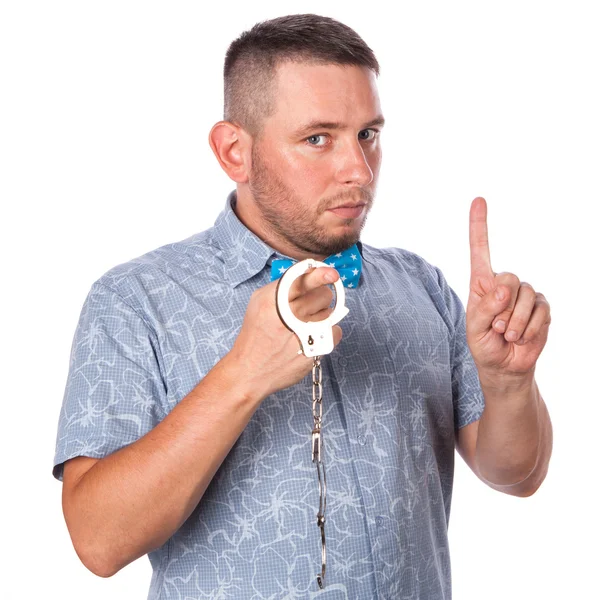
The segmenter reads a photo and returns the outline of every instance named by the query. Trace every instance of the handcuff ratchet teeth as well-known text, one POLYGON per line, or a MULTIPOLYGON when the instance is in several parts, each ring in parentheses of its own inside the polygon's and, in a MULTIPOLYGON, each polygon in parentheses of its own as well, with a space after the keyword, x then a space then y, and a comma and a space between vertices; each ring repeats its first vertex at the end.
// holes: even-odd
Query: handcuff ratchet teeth
POLYGON ((293 314, 289 302, 289 292, 294 281, 312 267, 330 267, 326 263, 312 259, 306 259, 294 264, 286 270, 278 282, 276 293, 276 305, 279 316, 284 325, 296 335, 299 340, 301 347, 298 354, 302 353, 308 357, 313 357, 325 355, 331 353, 334 348, 332 327, 348 314, 349 310, 345 305, 345 293, 342 281, 339 279, 333 283, 336 294, 334 311, 323 321, 309 322, 302 321, 293 314))

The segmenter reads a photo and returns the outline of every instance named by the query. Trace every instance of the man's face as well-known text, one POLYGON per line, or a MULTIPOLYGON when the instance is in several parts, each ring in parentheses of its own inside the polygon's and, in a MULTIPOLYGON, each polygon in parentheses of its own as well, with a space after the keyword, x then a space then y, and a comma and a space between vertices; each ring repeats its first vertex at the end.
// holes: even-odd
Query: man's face
POLYGON ((383 123, 374 74, 365 67, 285 63, 278 68, 276 88, 276 113, 265 120, 263 134, 252 148, 252 169, 248 185, 255 202, 257 228, 264 239, 288 255, 324 257, 351 246, 358 240, 374 198, 381 160, 379 133, 383 123))

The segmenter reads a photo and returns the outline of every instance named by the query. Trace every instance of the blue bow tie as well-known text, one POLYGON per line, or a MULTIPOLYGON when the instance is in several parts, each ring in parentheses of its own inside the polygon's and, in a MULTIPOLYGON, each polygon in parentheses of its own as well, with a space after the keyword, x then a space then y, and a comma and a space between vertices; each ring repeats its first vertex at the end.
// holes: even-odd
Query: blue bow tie
MULTIPOLYGON (((348 288, 353 288, 357 287, 362 268, 362 259, 360 253, 356 244, 342 252, 330 256, 322 261, 330 266, 335 267, 339 274, 343 285, 348 288)), ((278 259, 272 261, 271 270, 271 281, 278 279, 291 266, 297 261, 286 259, 278 259)))

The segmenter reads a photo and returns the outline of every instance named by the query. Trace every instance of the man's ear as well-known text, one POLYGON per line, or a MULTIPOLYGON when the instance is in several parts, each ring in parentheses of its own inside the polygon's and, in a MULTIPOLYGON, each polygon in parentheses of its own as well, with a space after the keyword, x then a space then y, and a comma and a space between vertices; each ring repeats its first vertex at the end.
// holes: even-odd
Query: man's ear
POLYGON ((228 121, 220 121, 213 126, 209 134, 209 144, 219 163, 228 176, 234 181, 238 183, 244 183, 248 182, 251 165, 250 159, 251 155, 251 146, 252 142, 251 138, 242 128, 235 124, 228 121))

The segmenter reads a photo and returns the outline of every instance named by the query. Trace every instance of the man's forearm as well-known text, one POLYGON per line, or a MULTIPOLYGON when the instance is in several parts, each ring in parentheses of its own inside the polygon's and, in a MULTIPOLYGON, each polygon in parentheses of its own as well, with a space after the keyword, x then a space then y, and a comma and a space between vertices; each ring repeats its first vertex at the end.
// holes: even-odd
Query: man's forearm
POLYGON ((260 399, 249 393, 243 385, 241 366, 225 357, 206 376, 171 412, 160 424, 134 443, 98 461, 77 482, 64 505, 65 517, 76 549, 84 564, 99 576, 110 576, 132 561, 165 543, 194 510, 217 470, 260 403, 260 399))
POLYGON ((492 487, 511 495, 524 496, 531 495, 540 486, 546 475, 552 449, 552 426, 547 409, 533 376, 525 381, 505 381, 500 384, 496 381, 492 382, 480 376, 482 390, 485 398, 485 409, 479 423, 475 459, 480 476, 492 487))

